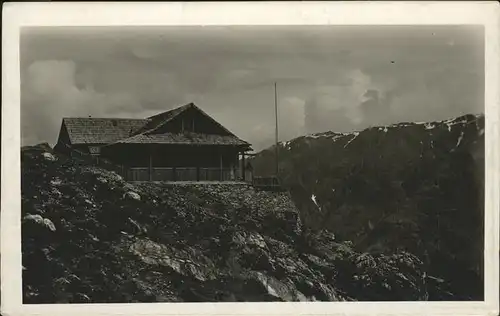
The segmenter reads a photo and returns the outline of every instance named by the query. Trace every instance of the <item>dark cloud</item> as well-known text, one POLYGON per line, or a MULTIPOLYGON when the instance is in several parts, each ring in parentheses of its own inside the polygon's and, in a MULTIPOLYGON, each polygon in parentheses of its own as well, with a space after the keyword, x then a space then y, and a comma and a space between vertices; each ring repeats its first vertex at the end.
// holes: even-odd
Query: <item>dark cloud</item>
POLYGON ((280 135, 283 140, 307 133, 330 130, 345 131, 400 121, 419 121, 445 118, 467 113, 484 111, 484 70, 482 29, 474 27, 446 26, 349 27, 345 26, 283 27, 212 27, 105 27, 67 28, 57 27, 24 29, 21 36, 21 104, 23 144, 45 141, 55 143, 62 116, 71 116, 144 117, 193 100, 237 134, 255 144, 256 149, 267 146, 274 138, 274 82, 278 82, 280 135))

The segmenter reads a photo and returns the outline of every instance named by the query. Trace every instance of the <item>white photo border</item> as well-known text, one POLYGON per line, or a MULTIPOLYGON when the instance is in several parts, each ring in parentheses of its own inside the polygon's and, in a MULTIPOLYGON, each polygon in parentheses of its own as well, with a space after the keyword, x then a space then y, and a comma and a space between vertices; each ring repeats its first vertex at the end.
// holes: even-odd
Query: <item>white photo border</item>
POLYGON ((4 3, 2 35, 2 104, 1 197, 1 292, 2 314, 9 315, 188 315, 312 315, 316 314, 389 315, 498 315, 499 305, 499 251, 500 141, 499 134, 500 104, 499 91, 500 53, 499 46, 500 12, 498 3, 493 1, 475 2, 386 2, 208 2, 188 3, 174 2, 168 3, 154 2, 60 2, 4 3), (307 302, 281 303, 145 303, 123 304, 22 304, 20 156, 20 80, 19 49, 20 29, 25 26, 139 26, 210 25, 374 25, 460 25, 464 24, 483 24, 485 32, 485 115, 486 125, 485 182, 485 300, 480 302, 307 302))

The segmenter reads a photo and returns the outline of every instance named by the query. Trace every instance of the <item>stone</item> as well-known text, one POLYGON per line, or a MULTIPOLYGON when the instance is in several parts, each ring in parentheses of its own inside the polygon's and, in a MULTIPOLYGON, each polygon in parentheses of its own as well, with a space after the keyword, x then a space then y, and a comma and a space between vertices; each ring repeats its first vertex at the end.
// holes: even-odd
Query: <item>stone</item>
POLYGON ((58 159, 55 156, 50 153, 46 152, 45 152, 42 154, 45 159, 49 161, 55 161, 58 159))
POLYGON ((140 195, 138 193, 131 191, 129 191, 124 194, 124 197, 130 198, 135 200, 140 201, 141 199, 140 195))

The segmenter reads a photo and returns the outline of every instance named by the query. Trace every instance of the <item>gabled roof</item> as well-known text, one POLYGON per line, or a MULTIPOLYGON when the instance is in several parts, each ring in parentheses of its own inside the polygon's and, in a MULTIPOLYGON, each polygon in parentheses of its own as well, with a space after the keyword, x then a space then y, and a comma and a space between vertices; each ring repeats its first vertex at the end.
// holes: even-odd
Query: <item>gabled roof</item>
POLYGON ((235 135, 205 112, 193 103, 187 104, 165 112, 163 112, 148 118, 149 122, 134 134, 148 134, 152 133, 159 128, 171 121, 176 117, 187 110, 193 108, 199 112, 229 134, 236 137, 235 135))
POLYGON ((198 107, 192 103, 190 103, 158 114, 144 119, 97 118, 63 118, 63 124, 67 129, 70 140, 72 144, 106 144, 106 146, 111 146, 117 144, 181 144, 204 145, 217 145, 250 146, 250 144, 240 139, 198 107), (195 133, 153 133, 158 129, 169 122, 188 109, 195 109, 222 129, 229 135, 218 135, 195 133))
POLYGON ((69 138, 72 144, 105 144, 114 142, 121 139, 127 138, 134 133, 149 121, 146 119, 132 119, 110 118, 63 118, 63 124, 67 130, 69 138))
POLYGON ((188 108, 195 104, 190 103, 164 112, 163 112, 147 118, 147 123, 138 130, 137 130, 135 134, 146 133, 153 131, 162 126, 167 122, 171 120, 181 113, 188 109, 188 108))

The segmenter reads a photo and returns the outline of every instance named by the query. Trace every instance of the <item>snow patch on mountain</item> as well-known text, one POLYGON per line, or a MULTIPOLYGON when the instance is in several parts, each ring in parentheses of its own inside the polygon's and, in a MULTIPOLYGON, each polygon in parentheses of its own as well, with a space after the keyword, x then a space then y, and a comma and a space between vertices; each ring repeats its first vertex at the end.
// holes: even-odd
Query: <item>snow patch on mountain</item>
POLYGON ((307 135, 304 137, 309 138, 314 138, 312 139, 322 138, 330 138, 335 141, 336 140, 346 136, 352 135, 352 134, 356 132, 344 133, 339 133, 331 131, 327 131, 327 132, 316 133, 307 135))
POLYGON ((457 143, 455 147, 456 148, 458 147, 463 139, 464 135, 464 132, 462 131, 457 141, 457 143))
POLYGON ((279 146, 280 145, 287 150, 291 150, 291 145, 290 147, 291 141, 285 141, 283 142, 279 142, 279 146))
POLYGON ((319 206, 317 202, 316 197, 314 194, 313 195, 312 193, 311 199, 318 208, 319 206))
POLYGON ((333 142, 334 141, 335 142, 337 140, 344 137, 346 135, 336 135, 331 138, 333 142))
POLYGON ((433 129, 437 126, 431 123, 427 123, 425 124, 424 125, 425 129, 428 130, 433 129))
MULTIPOLYGON (((457 126, 461 126, 473 123, 478 124, 480 118, 485 116, 482 114, 471 114, 465 116, 457 117, 439 121, 431 122, 404 122, 396 123, 384 126, 371 127, 363 130, 350 132, 337 132, 329 131, 310 134, 303 137, 308 138, 316 139, 321 138, 330 138, 334 142, 348 136, 353 136, 344 146, 345 149, 361 132, 374 128, 373 129, 387 133, 391 128, 404 128, 423 125, 425 130, 432 130, 438 128, 446 128, 450 132, 457 126)), ((484 128, 479 131, 480 136, 484 134, 484 128)), ((287 145, 289 142, 285 142, 287 145)))
POLYGON ((345 149, 353 140, 357 138, 357 136, 361 133, 357 132, 355 132, 353 133, 354 137, 349 140, 344 146, 345 149))

